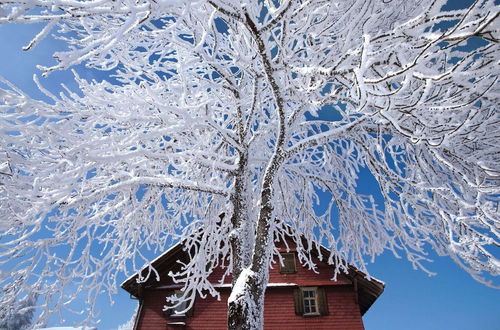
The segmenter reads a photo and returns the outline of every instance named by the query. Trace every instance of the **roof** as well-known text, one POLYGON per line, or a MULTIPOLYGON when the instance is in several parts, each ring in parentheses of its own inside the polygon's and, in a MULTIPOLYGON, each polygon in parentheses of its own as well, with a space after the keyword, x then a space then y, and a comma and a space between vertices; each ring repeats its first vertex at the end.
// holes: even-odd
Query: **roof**
POLYGON ((357 298, 361 313, 363 316, 383 292, 386 285, 381 281, 373 277, 369 277, 364 273, 353 266, 350 266, 350 273, 357 288, 357 298))
MULTIPOLYGON (((354 288, 357 292, 357 299, 362 316, 369 309, 379 296, 383 293, 385 285, 383 282, 373 277, 369 276, 350 264, 347 276, 351 281, 354 288)), ((159 274, 163 274, 168 273, 174 263, 185 255, 183 248, 183 242, 181 241, 174 245, 165 252, 150 262, 148 266, 144 267, 140 272, 146 270, 150 265, 155 268, 159 274)), ((139 271, 125 280, 120 286, 134 297, 139 298, 142 288, 137 281, 139 271)), ((282 286, 293 286, 297 284, 293 283, 269 283, 267 287, 282 286)), ((230 284, 226 285, 214 285, 218 288, 230 288, 230 284)), ((329 252, 329 250, 322 246, 321 249, 325 252, 329 252)))

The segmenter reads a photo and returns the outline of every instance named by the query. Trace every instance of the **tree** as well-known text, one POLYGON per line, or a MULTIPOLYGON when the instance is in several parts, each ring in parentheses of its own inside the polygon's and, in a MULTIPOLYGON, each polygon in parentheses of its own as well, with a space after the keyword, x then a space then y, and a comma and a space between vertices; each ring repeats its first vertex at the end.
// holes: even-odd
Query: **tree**
MULTIPOLYGON (((207 279, 211 270, 228 261, 227 274, 233 274, 233 290, 229 300, 228 327, 232 329, 255 329, 263 327, 263 298, 276 237, 293 236, 302 263, 314 269, 311 253, 321 253, 319 243, 331 248, 331 254, 323 257, 340 273, 351 263, 366 272, 366 257, 374 257, 387 249, 404 254, 415 267, 425 269, 426 247, 451 257, 477 280, 487 281, 485 274, 499 275, 500 265, 491 250, 498 245, 500 152, 498 104, 498 10, 493 1, 477 1, 467 9, 442 11, 445 1, 242 1, 237 4, 222 0, 176 1, 60 1, 6 0, 0 22, 43 23, 43 27, 25 49, 30 49, 52 31, 68 43, 68 51, 56 53, 57 65, 39 68, 46 74, 82 63, 93 69, 109 71, 109 79, 101 82, 83 80, 74 72, 80 89, 55 96, 39 85, 52 102, 36 101, 5 81, 1 94, 2 123, 0 193, 4 251, 2 265, 20 259, 12 271, 26 278, 23 289, 45 293, 47 312, 51 303, 61 307, 79 292, 88 291, 89 305, 100 291, 115 292, 116 273, 149 261, 143 253, 146 248, 165 249, 172 240, 183 238, 192 259, 174 277, 185 285, 182 300, 191 300, 197 293, 218 295, 207 279), (359 193, 360 180, 367 171, 381 188, 376 197, 359 193), (77 293, 67 296, 64 289, 74 285, 77 293)), ((2 274, 2 282, 9 282, 9 274, 2 274)))
POLYGON ((135 325, 138 309, 138 307, 137 307, 131 317, 128 321, 120 325, 117 329, 118 330, 134 330, 134 323, 135 325))
POLYGON ((36 303, 36 298, 28 296, 19 301, 15 301, 8 305, 3 305, 0 309, 0 329, 5 330, 18 330, 29 329, 33 321, 34 311, 33 307, 36 303))
POLYGON ((0 307, 0 329, 5 330, 20 330, 29 329, 33 322, 34 312, 34 307, 38 298, 36 293, 24 296, 17 300, 16 299, 19 293, 15 290, 23 287, 19 287, 15 286, 23 279, 18 278, 11 283, 15 284, 4 287, 3 286, 1 300, 2 298, 2 304, 0 307))

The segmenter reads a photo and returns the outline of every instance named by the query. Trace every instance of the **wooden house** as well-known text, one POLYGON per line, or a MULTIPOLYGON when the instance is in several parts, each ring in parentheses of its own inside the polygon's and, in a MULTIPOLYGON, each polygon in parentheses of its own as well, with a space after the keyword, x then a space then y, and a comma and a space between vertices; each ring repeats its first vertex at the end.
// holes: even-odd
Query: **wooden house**
MULTIPOLYGON (((376 279, 367 280, 365 274, 351 266, 348 274, 338 275, 336 281, 332 281, 333 267, 316 259, 317 273, 301 266, 294 251, 286 251, 284 246, 280 247, 284 263, 276 262, 270 270, 270 277, 265 296, 264 329, 331 329, 345 330, 364 329, 362 316, 370 307, 384 290, 384 284, 376 279)), ((223 269, 218 269, 210 275, 211 281, 220 293, 220 301, 208 295, 205 299, 197 297, 193 307, 187 313, 179 313, 182 307, 167 313, 163 311, 168 295, 178 294, 181 286, 174 284, 167 273, 179 267, 178 260, 185 260, 186 256, 182 243, 178 243, 151 263, 160 274, 160 281, 151 278, 145 283, 137 284, 137 274, 128 278, 121 286, 140 302, 134 329, 149 330, 172 329, 227 329, 227 302, 231 288, 231 278, 227 278, 222 284, 218 284, 223 274, 223 269)))

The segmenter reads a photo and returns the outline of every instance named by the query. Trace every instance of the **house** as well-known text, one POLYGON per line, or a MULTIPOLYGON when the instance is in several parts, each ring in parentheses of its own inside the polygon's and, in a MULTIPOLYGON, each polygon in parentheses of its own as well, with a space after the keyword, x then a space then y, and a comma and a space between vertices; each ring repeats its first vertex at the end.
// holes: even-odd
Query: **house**
MULTIPOLYGON (((293 245, 288 244, 293 250, 286 250, 284 244, 278 246, 284 262, 274 264, 270 271, 270 277, 265 296, 264 329, 364 329, 362 316, 370 307, 384 290, 384 284, 374 278, 366 279, 365 274, 351 266, 348 274, 339 274, 336 281, 332 281, 333 267, 317 259, 315 259, 318 273, 301 266, 293 249, 293 245)), ((180 285, 175 285, 167 274, 180 265, 176 261, 187 258, 182 243, 178 243, 151 263, 160 274, 160 281, 151 278, 145 283, 137 284, 137 274, 133 275, 122 284, 122 288, 129 292, 132 297, 139 299, 139 307, 134 329, 227 329, 227 300, 230 294, 230 277, 222 284, 218 284, 224 271, 220 269, 215 271, 210 275, 221 296, 220 300, 209 295, 204 299, 197 297, 193 306, 187 313, 181 314, 175 311, 164 313, 163 308, 166 304, 165 296, 179 293, 180 285)))

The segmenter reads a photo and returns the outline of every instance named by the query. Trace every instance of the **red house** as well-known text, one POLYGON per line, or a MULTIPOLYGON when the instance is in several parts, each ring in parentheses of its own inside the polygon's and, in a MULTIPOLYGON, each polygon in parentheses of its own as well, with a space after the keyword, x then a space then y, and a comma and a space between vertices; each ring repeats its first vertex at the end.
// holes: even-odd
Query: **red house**
MULTIPOLYGON (((281 249, 284 262, 282 266, 278 261, 270 270, 270 277, 265 296, 264 329, 332 329, 345 330, 364 329, 362 316, 384 290, 384 284, 376 279, 366 280, 365 274, 351 266, 348 274, 337 275, 337 281, 332 281, 333 267, 316 259, 318 274, 301 266, 294 251, 286 251, 283 245, 281 249)), ((221 300, 208 296, 204 299, 197 297, 193 307, 187 313, 179 314, 174 311, 167 313, 163 311, 166 296, 176 294, 182 285, 175 285, 167 274, 171 270, 179 269, 178 260, 185 260, 186 254, 181 243, 178 243, 151 263, 160 274, 160 281, 151 278, 145 283, 137 284, 137 274, 129 278, 122 284, 122 288, 138 299, 140 303, 134 329, 227 329, 227 300, 230 294, 230 278, 222 284, 214 284, 220 293, 221 300)), ((222 269, 212 272, 213 283, 218 283, 223 273, 222 269)))

